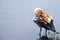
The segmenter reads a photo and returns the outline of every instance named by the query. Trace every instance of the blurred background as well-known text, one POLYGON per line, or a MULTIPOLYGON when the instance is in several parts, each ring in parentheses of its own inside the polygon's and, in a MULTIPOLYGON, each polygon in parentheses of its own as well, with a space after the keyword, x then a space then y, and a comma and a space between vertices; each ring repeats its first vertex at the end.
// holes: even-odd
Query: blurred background
MULTIPOLYGON (((0 0, 0 40, 36 40, 34 39, 38 38, 39 31, 39 27, 33 22, 34 15, 33 11, 34 13, 34 9, 39 7, 43 9, 46 13, 49 13, 53 15, 54 17, 54 23, 56 30, 56 31, 60 32, 60 26, 59 28, 60 24, 60 20, 59 22, 60 18, 60 0, 0 0)), ((44 28, 42 31, 42 35, 44 35, 44 28)))

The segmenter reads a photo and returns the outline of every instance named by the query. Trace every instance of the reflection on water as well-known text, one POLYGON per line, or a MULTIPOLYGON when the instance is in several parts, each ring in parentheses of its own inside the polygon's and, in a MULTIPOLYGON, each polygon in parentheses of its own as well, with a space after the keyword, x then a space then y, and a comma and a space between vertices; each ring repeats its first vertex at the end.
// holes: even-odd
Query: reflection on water
POLYGON ((47 37, 45 36, 40 37, 42 38, 38 38, 35 40, 60 40, 60 33, 59 32, 55 33, 49 30, 47 32, 47 37))

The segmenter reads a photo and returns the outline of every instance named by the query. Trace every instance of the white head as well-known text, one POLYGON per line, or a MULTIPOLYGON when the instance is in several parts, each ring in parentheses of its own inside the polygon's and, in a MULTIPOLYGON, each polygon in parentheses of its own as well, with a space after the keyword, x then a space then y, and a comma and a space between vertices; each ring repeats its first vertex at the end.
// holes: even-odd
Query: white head
POLYGON ((41 8, 37 8, 34 10, 34 14, 37 16, 40 16, 42 12, 42 9, 41 8))

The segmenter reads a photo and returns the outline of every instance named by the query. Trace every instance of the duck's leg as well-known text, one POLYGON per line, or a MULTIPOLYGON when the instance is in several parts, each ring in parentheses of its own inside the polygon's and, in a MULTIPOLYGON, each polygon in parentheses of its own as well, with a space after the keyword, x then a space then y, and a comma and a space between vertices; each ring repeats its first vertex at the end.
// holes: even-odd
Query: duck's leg
POLYGON ((42 27, 40 27, 39 37, 41 38, 41 35, 42 27))
POLYGON ((47 38, 47 28, 45 31, 45 35, 47 38))

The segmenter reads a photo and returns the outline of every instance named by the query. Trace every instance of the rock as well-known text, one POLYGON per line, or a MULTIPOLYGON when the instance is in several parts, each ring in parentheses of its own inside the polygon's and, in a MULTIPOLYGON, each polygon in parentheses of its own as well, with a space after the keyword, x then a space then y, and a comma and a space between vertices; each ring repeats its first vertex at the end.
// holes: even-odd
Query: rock
POLYGON ((45 36, 43 36, 40 38, 36 40, 50 40, 52 39, 45 36))

